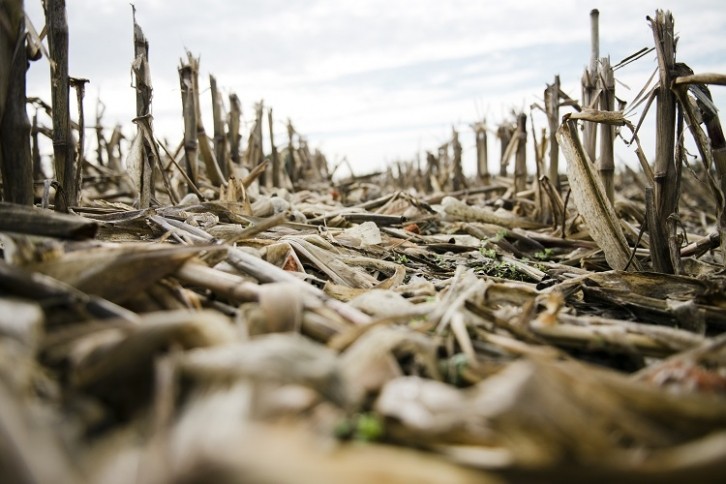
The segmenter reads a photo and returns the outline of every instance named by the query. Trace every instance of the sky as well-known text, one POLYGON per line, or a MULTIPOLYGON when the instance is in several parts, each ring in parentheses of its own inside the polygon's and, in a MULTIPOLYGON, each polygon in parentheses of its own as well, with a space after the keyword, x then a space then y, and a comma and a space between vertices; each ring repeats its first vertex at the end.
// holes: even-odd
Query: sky
MULTIPOLYGON (((659 8, 672 10, 679 39, 677 58, 698 72, 726 72, 726 9, 721 0, 624 1, 614 0, 597 2, 525 0, 510 2, 483 0, 203 0, 135 0, 137 20, 150 43, 150 64, 154 93, 152 109, 156 133, 176 145, 182 138, 181 100, 177 68, 187 49, 201 59, 201 85, 208 86, 208 74, 213 74, 224 94, 236 93, 242 101, 245 123, 253 121, 254 103, 260 100, 274 109, 276 142, 286 140, 284 122, 289 117, 298 130, 334 164, 346 158, 357 175, 376 170, 395 160, 409 160, 448 141, 453 126, 461 132, 465 171, 475 170, 474 136, 469 124, 485 118, 492 130, 514 110, 528 110, 533 103, 542 103, 543 89, 559 73, 563 88, 572 98, 580 98, 580 79, 590 56, 590 10, 600 9, 600 56, 610 55, 613 64, 644 47, 653 46, 653 35, 646 17, 659 8)), ((67 0, 70 41, 70 76, 88 79, 85 111, 87 122, 93 122, 98 96, 106 106, 104 125, 123 124, 129 134, 136 107, 130 68, 133 56, 131 7, 127 0, 67 0)), ((654 53, 616 72, 618 98, 632 100, 657 66, 654 53)), ((50 100, 48 63, 44 59, 30 65, 27 94, 50 100)), ((39 31, 45 25, 41 0, 25 0, 26 13, 39 31)), ((202 91, 203 121, 209 132, 212 126, 210 92, 202 91)), ((716 106, 726 106, 726 87, 714 86, 716 106)), ((628 163, 635 159, 632 150, 619 146, 616 154, 628 163)), ((545 128, 546 120, 535 111, 535 129, 545 128)), ((490 135, 489 153, 499 153, 498 142, 490 135)), ((642 136, 652 138, 654 130, 647 122, 642 136)), ((651 143, 645 138, 646 156, 651 143)), ((637 111, 630 118, 637 123, 637 111)))

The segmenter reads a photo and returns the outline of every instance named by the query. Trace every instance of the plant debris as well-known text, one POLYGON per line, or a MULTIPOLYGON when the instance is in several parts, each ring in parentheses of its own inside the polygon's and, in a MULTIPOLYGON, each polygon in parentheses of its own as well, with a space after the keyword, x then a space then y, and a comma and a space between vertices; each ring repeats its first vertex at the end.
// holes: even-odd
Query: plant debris
MULTIPOLYGON (((567 163, 567 177, 528 177, 519 159, 514 177, 505 176, 507 161, 524 147, 526 117, 502 130, 502 172, 495 177, 482 162, 475 180, 463 177, 457 137, 429 158, 426 169, 405 163, 381 173, 334 180, 326 159, 288 124, 289 144, 264 155, 262 141, 263 106, 260 102, 245 150, 240 149, 239 99, 231 96, 228 118, 214 80, 215 118, 213 140, 204 132, 199 115, 199 59, 188 53, 180 68, 186 134, 177 149, 155 139, 149 116, 150 95, 139 101, 135 137, 99 135, 99 161, 82 160, 79 192, 70 194, 76 176, 43 185, 37 207, 0 203, 0 482, 217 482, 481 482, 617 481, 706 482, 726 475, 726 277, 724 273, 723 170, 717 165, 678 164, 676 212, 663 216, 660 171, 654 179, 626 168, 614 174, 612 198, 577 131, 582 123, 622 124, 623 116, 595 110, 564 119, 556 134, 567 163)), ((138 90, 152 90, 143 47, 134 62, 138 90)), ((578 103, 548 88, 548 113, 578 103)), ((657 12, 655 34, 673 24, 669 13, 657 12)), ((478 140, 486 143, 486 125, 476 124, 478 140)), ((137 47, 146 41, 134 17, 137 47)), ((691 74, 689 82, 713 82, 691 74)))

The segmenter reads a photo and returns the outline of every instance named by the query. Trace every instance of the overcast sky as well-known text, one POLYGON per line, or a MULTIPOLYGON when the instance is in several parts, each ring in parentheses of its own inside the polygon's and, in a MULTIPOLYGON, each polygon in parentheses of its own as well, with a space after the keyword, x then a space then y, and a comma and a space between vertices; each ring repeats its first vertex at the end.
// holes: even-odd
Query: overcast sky
MULTIPOLYGON (((154 90, 153 111, 157 133, 177 143, 183 131, 177 66, 186 49, 201 57, 202 84, 207 85, 208 74, 214 74, 225 93, 234 92, 241 98, 246 121, 252 119, 254 102, 262 99, 275 110, 277 140, 284 141, 283 121, 289 116, 299 131, 333 160, 346 156, 360 174, 382 166, 388 161, 413 158, 417 152, 435 148, 450 136, 452 124, 462 131, 466 171, 473 171, 475 157, 469 123, 485 117, 492 128, 513 108, 522 109, 540 101, 545 85, 560 73, 564 89, 573 97, 580 98, 579 81, 590 54, 590 9, 599 8, 601 52, 615 62, 654 42, 645 15, 653 15, 657 7, 672 10, 679 36, 678 59, 699 72, 726 72, 726 10, 722 0, 625 1, 615 0, 604 2, 521 0, 510 2, 483 0, 264 0, 136 0, 137 18, 150 43, 150 63, 154 90)), ((129 67, 133 56, 131 8, 127 0, 67 0, 70 35, 70 75, 89 79, 86 118, 92 120, 98 93, 106 106, 106 122, 111 127, 116 121, 128 126, 136 111, 129 67)), ((631 89, 618 85, 618 98, 633 99, 656 66, 654 54, 617 72, 616 77, 631 89)), ((49 100, 47 63, 43 60, 32 65, 28 76, 28 95, 40 95, 49 100)), ((26 10, 38 30, 45 24, 40 0, 25 0, 26 10)), ((212 129, 208 90, 203 93, 206 128, 212 129)), ((713 87, 718 107, 726 105, 726 87, 713 87)), ((540 129, 545 125, 544 119, 534 118, 540 129)), ((489 152, 499 152, 492 139, 489 152)))

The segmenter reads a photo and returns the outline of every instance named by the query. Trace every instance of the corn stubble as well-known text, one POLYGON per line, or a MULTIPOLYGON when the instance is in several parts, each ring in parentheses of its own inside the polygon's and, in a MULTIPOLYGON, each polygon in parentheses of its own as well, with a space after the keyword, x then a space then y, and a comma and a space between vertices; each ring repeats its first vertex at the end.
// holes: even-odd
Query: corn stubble
MULTIPOLYGON (((418 161, 398 162, 382 172, 333 179, 336 169, 287 120, 285 138, 269 136, 269 155, 263 138, 264 104, 256 103, 250 131, 243 134, 242 101, 232 93, 226 107, 215 77, 210 77, 214 125, 211 140, 201 123, 199 59, 187 51, 179 69, 185 133, 176 146, 156 139, 152 126, 149 45, 134 15, 135 135, 103 127, 103 106, 97 107, 95 160, 76 157, 68 120, 67 28, 63 1, 46 1, 49 50, 29 23, 26 31, 1 26, 0 60, 9 67, 8 47, 22 34, 31 52, 47 52, 53 63, 52 129, 42 129, 36 117, 34 134, 5 128, 28 123, 12 109, 21 94, 8 88, 17 71, 0 68, 2 135, 23 133, 22 144, 45 134, 54 139, 54 175, 32 174, 40 182, 34 191, 26 170, 1 157, 4 201, 0 208, 0 481, 17 483, 214 482, 522 482, 559 480, 697 482, 715 481, 726 473, 726 286, 724 275, 724 137, 707 85, 724 83, 724 75, 695 73, 675 62, 672 14, 660 11, 650 20, 660 71, 631 104, 656 108, 658 131, 656 158, 651 164, 640 149, 639 128, 615 102, 612 72, 648 53, 642 51, 613 66, 599 55, 597 13, 592 14, 592 58, 583 78, 583 100, 574 100, 561 91, 559 75, 546 89, 543 107, 549 128, 537 137, 533 117, 519 111, 495 129, 501 144, 499 170, 489 168, 486 119, 471 124, 476 136, 477 176, 464 177, 459 132, 418 161), (629 139, 644 170, 614 169, 612 155, 617 138, 629 139), (701 160, 693 165, 683 158, 681 118, 695 138, 701 160), (527 138, 537 152, 536 174, 527 174, 527 138), (559 175, 560 156, 567 165, 567 177, 559 175)), ((3 2, 3 15, 14 20, 23 2, 3 2)), ((33 166, 29 152, 21 151, 25 169, 33 166)), ((267 109, 267 124, 274 128, 273 110, 267 109)))

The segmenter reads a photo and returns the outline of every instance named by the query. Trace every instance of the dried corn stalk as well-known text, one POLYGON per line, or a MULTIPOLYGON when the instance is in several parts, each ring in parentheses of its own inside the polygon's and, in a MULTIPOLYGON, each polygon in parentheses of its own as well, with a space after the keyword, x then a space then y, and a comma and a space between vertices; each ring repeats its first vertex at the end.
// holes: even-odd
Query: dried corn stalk
POLYGON ((607 198, 604 188, 599 178, 585 152, 576 133, 575 121, 566 118, 558 130, 557 138, 564 155, 568 163, 567 174, 577 208, 587 224, 593 239, 601 248, 609 265, 614 269, 621 270, 628 268, 641 271, 640 263, 635 259, 629 265, 630 251, 611 202, 607 198))

